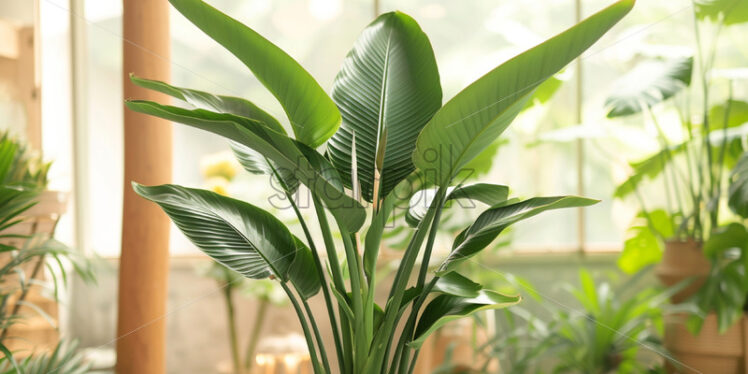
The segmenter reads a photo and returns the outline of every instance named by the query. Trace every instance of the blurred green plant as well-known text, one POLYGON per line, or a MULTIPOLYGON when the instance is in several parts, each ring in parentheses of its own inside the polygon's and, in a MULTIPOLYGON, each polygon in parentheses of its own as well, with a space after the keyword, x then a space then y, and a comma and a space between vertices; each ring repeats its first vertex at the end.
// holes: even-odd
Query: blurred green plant
POLYGON ((29 149, 27 145, 13 136, 8 131, 4 131, 0 133, 0 141, 4 146, 3 152, 13 153, 12 159, 8 158, 4 163, 2 172, 3 178, 1 182, 5 185, 10 186, 17 186, 39 191, 45 189, 48 183, 48 172, 52 162, 44 162, 40 155, 29 149))
POLYGON ((607 281, 596 283, 589 272, 583 269, 579 273, 580 285, 569 290, 582 307, 580 311, 559 311, 551 323, 550 333, 544 343, 550 345, 558 360, 554 373, 587 373, 591 374, 624 373, 643 373, 652 369, 652 364, 642 360, 641 353, 645 351, 653 352, 661 356, 668 357, 659 337, 663 332, 663 310, 667 307, 669 298, 679 290, 678 286, 663 291, 652 288, 635 289, 639 279, 646 274, 646 269, 615 288, 607 281))
POLYGON ((64 368, 69 372, 83 372, 87 370, 87 366, 75 352, 75 344, 60 343, 51 355, 30 355, 24 351, 25 360, 16 360, 16 352, 11 352, 6 345, 7 339, 18 339, 7 335, 10 327, 17 323, 22 323, 24 317, 19 314, 20 306, 27 306, 52 323, 53 319, 42 310, 26 299, 31 286, 38 285, 51 290, 55 300, 57 300, 59 287, 67 283, 68 277, 66 269, 71 266, 75 273, 85 281, 92 282, 94 278, 88 261, 79 254, 53 238, 16 233, 10 229, 24 221, 23 214, 36 203, 36 199, 47 183, 46 176, 49 165, 29 156, 24 145, 6 134, 0 138, 0 242, 0 252, 5 260, 0 266, 0 350, 4 355, 0 360, 0 372, 36 373, 48 372, 52 369, 64 368), (35 275, 45 267, 51 272, 51 284, 40 282, 35 275), (24 266, 31 263, 35 263, 31 274, 25 274, 24 266))
POLYGON ((728 207, 736 215, 732 222, 725 223, 714 229, 711 235, 704 245, 704 253, 711 262, 712 266, 704 284, 699 290, 689 301, 695 308, 694 312, 687 325, 691 332, 697 334, 700 330, 707 315, 713 312, 717 317, 718 331, 722 333, 739 321, 745 314, 748 298, 748 232, 745 221, 748 217, 748 159, 748 152, 744 152, 730 174, 728 207))
POLYGON ((606 101, 609 119, 640 114, 642 122, 651 124, 657 131, 660 150, 646 159, 630 163, 633 173, 615 191, 614 196, 621 199, 634 195, 639 203, 641 212, 630 229, 619 264, 624 271, 634 272, 661 259, 664 241, 693 239, 704 243, 720 226, 725 217, 723 210, 727 179, 725 175, 735 164, 745 149, 744 142, 748 135, 748 103, 735 98, 733 88, 737 78, 713 74, 720 32, 726 26, 748 21, 748 9, 741 0, 696 0, 694 10, 694 28, 696 44, 696 65, 692 57, 665 57, 643 61, 633 70, 621 78, 606 101), (678 112, 683 132, 682 140, 673 142, 666 134, 653 108, 664 102, 669 102, 678 112), (664 192, 664 206, 649 210, 641 188, 647 181, 656 179, 664 192), (728 98, 715 103, 711 99, 718 96, 714 91, 722 81, 726 83, 721 93, 728 98), (709 23, 716 30, 711 41, 703 30, 709 23), (696 112, 699 118, 695 119, 690 102, 698 103, 696 112), (673 103, 673 98, 679 96, 681 103, 673 103))

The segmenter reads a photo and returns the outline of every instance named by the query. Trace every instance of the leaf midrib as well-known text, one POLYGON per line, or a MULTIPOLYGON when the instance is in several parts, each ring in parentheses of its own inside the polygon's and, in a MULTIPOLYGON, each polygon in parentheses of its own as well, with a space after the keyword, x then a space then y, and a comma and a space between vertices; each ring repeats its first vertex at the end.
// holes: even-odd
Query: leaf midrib
MULTIPOLYGON (((385 57, 383 65, 382 79, 379 104, 379 114, 377 130, 377 140, 374 148, 375 152, 373 160, 373 169, 372 178, 376 178, 377 162, 379 158, 380 142, 384 141, 386 143, 387 139, 382 139, 382 135, 385 125, 385 113, 387 108, 386 101, 386 95, 388 87, 389 65, 389 60, 391 41, 392 35, 394 28, 390 28, 385 51, 385 57)), ((380 170, 379 178, 382 182, 384 178, 383 174, 384 170, 380 170)), ((376 185, 375 181, 372 179, 372 186, 376 185)), ((376 191, 372 191, 373 196, 376 191)), ((381 181, 379 187, 381 190, 381 181)), ((381 161, 384 165, 384 160, 381 161)))
POLYGON ((230 223, 220 215, 210 210, 206 209, 201 209, 209 215, 221 220, 225 224, 230 228, 250 246, 250 250, 255 251, 261 257, 265 260, 266 266, 272 270, 275 274, 274 275, 285 281, 285 276, 281 276, 278 271, 266 257, 262 252, 257 249, 258 247, 236 227, 230 223))

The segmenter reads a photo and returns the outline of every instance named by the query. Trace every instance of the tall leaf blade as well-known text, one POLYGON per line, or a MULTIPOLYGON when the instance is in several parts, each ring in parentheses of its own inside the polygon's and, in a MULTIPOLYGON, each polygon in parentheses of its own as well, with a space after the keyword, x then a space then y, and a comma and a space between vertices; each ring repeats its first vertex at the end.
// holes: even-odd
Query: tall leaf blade
POLYGON ((733 212, 743 218, 748 218, 748 152, 745 152, 740 158, 737 164, 731 172, 729 190, 728 205, 733 212))
POLYGON ((408 345, 414 348, 419 348, 430 334, 450 321, 462 318, 483 310, 499 309, 514 305, 521 301, 521 296, 517 295, 515 296, 505 295, 489 290, 481 290, 478 296, 469 298, 445 294, 438 296, 431 301, 426 307, 418 322, 415 332, 415 339, 408 345))
POLYGON ((216 112, 233 114, 257 121, 275 131, 285 134, 285 131, 281 124, 272 116, 251 102, 242 98, 229 96, 215 95, 210 93, 192 89, 174 86, 161 81, 145 79, 130 74, 130 80, 135 84, 141 87, 157 91, 168 95, 190 104, 199 109, 204 109, 216 112))
POLYGON ((418 138, 413 156, 416 167, 432 175, 438 184, 445 185, 454 177, 461 167, 475 157, 501 134, 526 104, 538 86, 580 55, 623 17, 633 6, 635 0, 621 0, 558 35, 504 63, 471 84, 443 106, 425 126, 418 138))
POLYGON ((293 140, 284 135, 271 130, 255 121, 225 113, 216 113, 200 109, 192 110, 158 104, 152 101, 127 101, 128 108, 135 111, 156 116, 220 135, 255 150, 274 162, 280 167, 293 172, 299 181, 304 184, 321 199, 339 223, 350 232, 356 232, 363 224, 366 218, 366 212, 360 204, 351 198, 333 181, 329 180, 324 176, 335 169, 320 155, 314 159, 315 167, 293 140))
POLYGON ((613 93, 606 100, 605 104, 608 109, 607 117, 611 118, 629 115, 643 111, 642 105, 650 107, 671 97, 690 84, 693 68, 693 57, 677 58, 664 61, 656 60, 643 62, 638 65, 630 72, 624 75, 614 83, 613 93))
POLYGON ((313 257, 311 250, 308 246, 295 236, 292 236, 296 245, 296 254, 289 270, 289 278, 301 297, 306 300, 318 293, 321 287, 321 283, 319 275, 316 270, 313 257))
POLYGON ((517 222, 534 216, 548 210, 588 206, 599 202, 596 200, 573 196, 559 196, 557 197, 538 197, 511 204, 500 204, 483 212, 472 225, 458 236, 453 245, 453 249, 450 254, 439 267, 437 274, 440 275, 448 273, 456 268, 456 266, 473 256, 490 244, 504 229, 517 222))
MULTIPOLYGON (((493 206, 507 200, 509 190, 507 186, 484 183, 477 183, 465 186, 449 187, 446 199, 447 202, 451 200, 467 200, 467 202, 459 202, 460 206, 464 208, 475 208, 474 201, 483 203, 489 206, 493 206)), ((436 192, 436 188, 427 188, 414 193, 409 203, 409 207, 406 213, 406 221, 411 227, 416 227, 425 215, 435 196, 436 192)))
POLYGON ((346 58, 333 86, 332 96, 342 114, 343 122, 337 133, 330 139, 328 150, 332 161, 346 182, 351 181, 352 149, 353 134, 355 133, 357 174, 360 181, 364 199, 372 202, 375 174, 375 164, 383 151, 384 156, 381 174, 381 197, 385 196, 403 179, 413 171, 412 154, 417 136, 425 124, 441 106, 442 94, 437 66, 433 51, 427 36, 412 18, 400 12, 390 12, 380 16, 365 29, 346 58))
POLYGON ((205 190, 193 189, 175 185, 145 186, 133 182, 133 187, 136 193, 158 204, 177 226, 195 245, 212 258, 232 270, 248 278, 261 279, 273 275, 285 282, 288 278, 288 273, 295 258, 297 246, 287 228, 271 214, 250 204, 205 190))
POLYGON ((720 21, 727 25, 739 24, 741 23, 748 22, 748 3, 744 0, 695 0, 696 10, 696 16, 700 19, 709 19, 713 21, 720 21))
POLYGON ((253 174, 274 175, 274 170, 278 175, 281 180, 274 180, 279 183, 282 182, 289 193, 293 193, 298 189, 299 181, 295 176, 292 170, 273 165, 273 163, 260 153, 242 144, 232 141, 231 146, 233 152, 240 165, 248 172, 253 174))
POLYGON ((296 61, 285 52, 253 30, 200 0, 170 0, 171 4, 184 16, 209 36, 227 49, 246 65, 258 79, 278 100, 286 112, 297 140, 312 147, 316 147, 322 144, 334 134, 340 125, 341 116, 334 103, 310 74, 296 61))

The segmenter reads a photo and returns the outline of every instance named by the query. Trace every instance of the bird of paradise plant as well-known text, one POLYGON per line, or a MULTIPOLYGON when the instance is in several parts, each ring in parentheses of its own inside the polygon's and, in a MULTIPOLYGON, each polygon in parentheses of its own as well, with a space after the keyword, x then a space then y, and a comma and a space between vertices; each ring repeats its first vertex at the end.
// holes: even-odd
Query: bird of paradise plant
POLYGON ((430 41, 413 18, 400 12, 384 13, 367 26, 344 61, 329 96, 298 62, 255 31, 200 0, 171 0, 172 5, 185 17, 242 61, 282 105, 293 135, 289 135, 281 122, 246 99, 207 93, 132 76, 132 83, 170 95, 192 106, 185 108, 138 100, 127 101, 129 109, 163 118, 229 138, 241 164, 250 172, 269 175, 281 186, 300 222, 303 239, 296 236, 273 215, 249 203, 207 191, 173 185, 133 186, 140 195, 159 204, 188 238, 213 259, 248 278, 273 278, 283 287, 297 314, 309 348, 315 373, 411 373, 422 342, 444 323, 486 309, 508 307, 521 299, 489 290, 459 274, 460 265, 488 246, 508 226, 547 210, 590 205, 597 201, 575 196, 538 197, 525 200, 508 199, 508 187, 490 184, 461 185, 460 176, 467 164, 495 141, 531 99, 535 89, 591 46, 632 8, 634 0, 620 0, 569 29, 499 65, 443 104, 438 70, 430 41), (397 269, 386 302, 378 304, 373 296, 380 285, 375 272, 383 231, 396 203, 411 197, 395 193, 396 186, 417 171, 433 188, 397 269), (489 206, 456 237, 451 251, 432 274, 428 268, 445 201, 470 198, 489 206), (309 190, 323 240, 317 244, 293 197, 302 184, 309 190), (326 307, 335 352, 329 354, 308 301, 321 291, 326 307), (342 247, 344 265, 338 264, 338 249, 342 247), (340 240, 335 240, 331 222, 337 226, 340 240), (319 253, 324 246, 326 261, 319 253))

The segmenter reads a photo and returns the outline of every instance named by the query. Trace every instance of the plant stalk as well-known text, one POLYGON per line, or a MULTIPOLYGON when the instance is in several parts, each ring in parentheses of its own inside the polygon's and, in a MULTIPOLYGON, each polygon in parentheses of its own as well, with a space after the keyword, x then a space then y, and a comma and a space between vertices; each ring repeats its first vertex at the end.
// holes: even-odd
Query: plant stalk
POLYGON ((235 317, 235 311, 233 297, 233 287, 229 284, 223 284, 224 300, 226 305, 228 326, 229 326, 229 340, 233 366, 234 370, 234 374, 243 374, 243 370, 240 357, 238 340, 237 327, 235 317))
POLYGON ((291 290, 286 284, 285 282, 279 281, 280 284, 286 293, 294 308, 302 328, 309 351, 311 361, 314 369, 314 374, 329 374, 320 366, 320 362, 316 350, 313 336, 309 329, 304 312, 302 310, 295 296, 291 290))
POLYGON ((260 299, 258 307, 249 339, 245 355, 244 367, 246 372, 251 374, 251 371, 255 362, 256 351, 260 336, 261 336, 261 332, 269 304, 268 299, 260 299))

